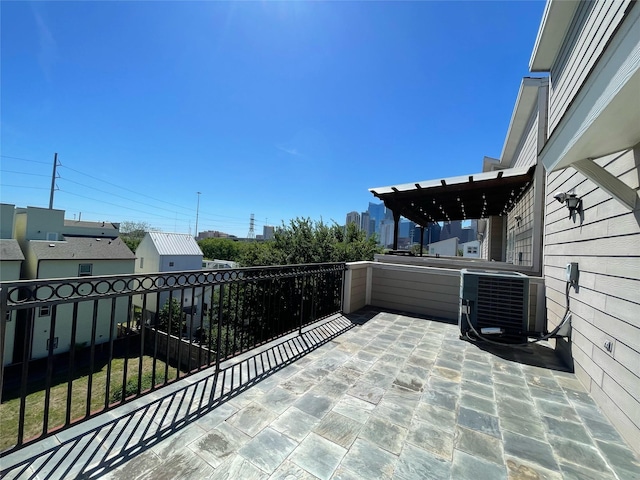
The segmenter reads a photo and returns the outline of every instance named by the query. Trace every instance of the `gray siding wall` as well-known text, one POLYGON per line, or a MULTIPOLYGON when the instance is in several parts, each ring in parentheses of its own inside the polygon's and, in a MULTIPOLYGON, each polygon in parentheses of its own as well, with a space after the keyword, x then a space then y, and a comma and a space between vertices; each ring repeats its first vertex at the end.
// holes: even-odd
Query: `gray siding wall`
POLYGON ((607 43, 620 23, 631 0, 597 0, 580 2, 575 14, 574 20, 567 34, 564 44, 551 68, 550 77, 549 132, 553 132, 604 50, 607 43))
POLYGON ((367 269, 368 267, 357 264, 348 264, 347 266, 348 272, 351 276, 350 291, 345 293, 345 295, 349 295, 350 299, 350 305, 348 311, 345 313, 350 313, 366 306, 367 276, 367 269))
POLYGON ((371 304, 374 306, 428 315, 433 317, 454 320, 458 319, 460 279, 459 271, 424 267, 401 266, 378 264, 373 267, 371 294, 371 304))
MULTIPOLYGON (((572 168, 549 173, 546 203, 544 265, 547 311, 550 330, 562 318, 565 308, 565 267, 568 262, 578 262, 580 272, 578 292, 571 290, 570 297, 573 330, 570 348, 577 375, 607 416, 631 445, 640 446, 640 314, 640 209, 631 212, 605 192, 572 168), (583 221, 568 219, 568 209, 553 198, 553 192, 572 190, 583 200, 583 221), (605 342, 611 342, 613 347, 610 353, 605 347, 605 342)), ((634 150, 601 158, 595 162, 636 190, 639 186, 640 144, 634 150)))
POLYGON ((538 112, 535 108, 528 122, 526 134, 521 139, 520 144, 511 165, 513 167, 520 167, 534 165, 537 161, 537 149, 538 127, 538 112))

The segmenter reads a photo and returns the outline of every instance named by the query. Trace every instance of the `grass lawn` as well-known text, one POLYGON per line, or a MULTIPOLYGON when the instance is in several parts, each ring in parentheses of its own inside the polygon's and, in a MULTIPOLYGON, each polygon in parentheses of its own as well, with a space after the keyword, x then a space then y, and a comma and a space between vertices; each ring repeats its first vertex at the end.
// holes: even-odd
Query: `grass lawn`
MULTIPOLYGON (((45 398, 44 382, 39 382, 38 386, 30 386, 26 401, 24 425, 24 439, 27 440, 42 434, 43 426, 45 398)), ((17 441, 20 407, 20 397, 10 399, 0 405, 0 452, 15 445, 17 441)), ((50 394, 48 432, 65 425, 68 382, 66 374, 53 378, 50 394)), ((89 372, 73 379, 71 397, 71 423, 86 416, 89 372)), ((94 372, 92 380, 90 407, 91 414, 100 411, 105 407, 107 363, 101 369, 94 372)), ((137 375, 147 376, 149 385, 153 367, 153 358, 148 356, 143 357, 142 373, 139 369, 139 357, 128 358, 127 365, 127 380, 137 385, 137 375)), ((111 370, 109 400, 110 404, 122 389, 125 358, 113 358, 111 362, 111 370)), ((157 359, 156 364, 156 386, 165 381, 165 363, 157 359)), ((168 373, 169 382, 176 378, 176 368, 170 366, 168 373)), ((143 382, 143 392, 145 387, 143 382)))

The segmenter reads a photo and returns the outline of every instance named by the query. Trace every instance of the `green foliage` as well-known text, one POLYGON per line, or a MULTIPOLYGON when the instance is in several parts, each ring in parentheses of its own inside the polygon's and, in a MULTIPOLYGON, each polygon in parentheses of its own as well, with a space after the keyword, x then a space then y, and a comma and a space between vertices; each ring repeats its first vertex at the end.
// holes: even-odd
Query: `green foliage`
POLYGON ((346 229, 336 224, 328 225, 321 221, 315 222, 309 219, 298 218, 290 221, 289 225, 284 225, 276 230, 273 241, 260 243, 256 242, 245 244, 239 260, 243 266, 252 266, 318 263, 342 261, 349 262, 367 260, 373 260, 374 254, 382 251, 376 242, 374 236, 367 239, 365 233, 361 231, 353 224, 349 224, 346 229))
POLYGON ((181 309, 180 302, 174 298, 170 298, 164 304, 159 313, 159 329, 160 329, 173 335, 180 337, 184 327, 186 326, 186 318, 181 309), (170 333, 169 330, 169 322, 170 324, 170 333))
MULTIPOLYGON (((128 379, 126 385, 124 398, 127 398, 138 393, 138 375, 128 379)), ((141 381, 141 387, 140 392, 143 392, 152 388, 153 380, 153 372, 147 372, 143 374, 141 381)), ((122 385, 120 385, 112 390, 110 399, 111 403, 119 402, 123 399, 122 385)))
POLYGON ((198 244, 203 252, 204 258, 214 260, 212 259, 217 259, 233 261, 239 261, 243 244, 237 241, 232 240, 228 238, 208 238, 198 241, 198 244))
POLYGON ((119 235, 122 240, 130 249, 133 253, 135 251, 147 232, 153 228, 146 222, 141 222, 125 221, 120 223, 119 231, 119 235))

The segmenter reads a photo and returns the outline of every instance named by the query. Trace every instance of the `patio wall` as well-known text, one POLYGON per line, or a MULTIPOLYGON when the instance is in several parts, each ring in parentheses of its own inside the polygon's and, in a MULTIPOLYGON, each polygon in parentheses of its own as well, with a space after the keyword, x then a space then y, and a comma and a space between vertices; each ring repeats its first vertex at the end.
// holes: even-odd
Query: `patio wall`
MULTIPOLYGON (((347 314, 367 305, 426 315, 431 317, 454 321, 458 319, 460 287, 460 268, 440 268, 406 264, 408 258, 389 256, 400 263, 374 262, 358 262, 347 264, 343 310, 347 314)), ((543 325, 545 320, 544 295, 544 280, 540 277, 530 277, 530 325, 543 325)))

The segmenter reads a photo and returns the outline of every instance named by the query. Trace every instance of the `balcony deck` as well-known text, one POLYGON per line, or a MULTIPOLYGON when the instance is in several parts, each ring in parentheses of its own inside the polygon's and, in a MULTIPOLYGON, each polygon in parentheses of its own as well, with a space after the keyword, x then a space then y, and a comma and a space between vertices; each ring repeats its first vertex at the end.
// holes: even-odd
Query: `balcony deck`
POLYGON ((305 329, 303 336, 292 335, 224 363, 218 375, 210 368, 0 459, 1 478, 67 478, 158 479, 178 478, 245 479, 312 479, 527 478, 578 478, 623 479, 638 478, 640 463, 572 374, 566 371, 550 349, 540 345, 519 349, 488 350, 458 339, 458 326, 411 315, 366 309, 347 316, 337 315, 305 329))

